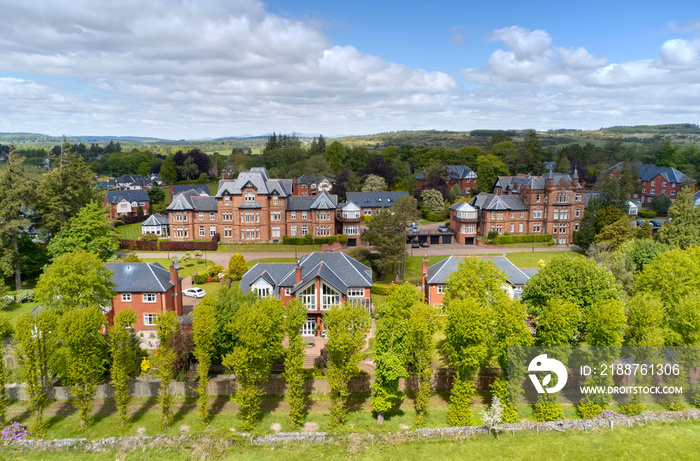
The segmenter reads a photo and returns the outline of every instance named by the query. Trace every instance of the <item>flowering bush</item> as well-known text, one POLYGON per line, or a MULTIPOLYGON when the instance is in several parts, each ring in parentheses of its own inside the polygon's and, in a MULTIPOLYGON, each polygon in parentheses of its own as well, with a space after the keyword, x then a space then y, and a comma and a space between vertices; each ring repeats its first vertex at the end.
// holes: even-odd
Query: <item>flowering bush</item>
POLYGON ((15 421, 5 427, 0 434, 0 441, 18 441, 24 439, 30 435, 27 429, 27 424, 23 424, 15 421))
POLYGON ((598 419, 609 419, 621 417, 624 415, 615 412, 612 410, 603 410, 603 411, 595 417, 598 419))
POLYGON ((147 373, 151 368, 152 367, 150 362, 147 358, 143 358, 142 362, 141 363, 141 370, 143 373, 147 373))

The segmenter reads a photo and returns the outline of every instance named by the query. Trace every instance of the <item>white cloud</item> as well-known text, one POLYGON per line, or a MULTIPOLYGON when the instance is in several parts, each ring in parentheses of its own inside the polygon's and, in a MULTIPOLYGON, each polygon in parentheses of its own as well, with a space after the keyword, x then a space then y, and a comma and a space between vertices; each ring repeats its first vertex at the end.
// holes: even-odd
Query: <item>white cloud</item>
POLYGON ((492 32, 491 37, 491 41, 501 41, 512 51, 518 59, 525 59, 540 56, 548 50, 552 41, 548 33, 543 30, 537 30, 533 31, 517 26, 512 26, 507 28, 497 29, 492 32))
POLYGON ((693 67, 697 66, 699 61, 700 41, 690 41, 682 39, 673 39, 665 42, 660 48, 659 57, 662 63, 669 66, 688 67, 693 67))

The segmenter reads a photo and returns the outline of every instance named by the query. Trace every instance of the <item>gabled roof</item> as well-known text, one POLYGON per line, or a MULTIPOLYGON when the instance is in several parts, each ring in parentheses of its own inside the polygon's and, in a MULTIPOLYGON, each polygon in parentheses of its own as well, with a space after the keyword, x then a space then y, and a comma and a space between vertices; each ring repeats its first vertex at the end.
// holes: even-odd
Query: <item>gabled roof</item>
POLYGON ((499 196, 482 192, 470 201, 469 205, 483 210, 494 211, 527 211, 528 207, 519 195, 513 196, 499 196))
MULTIPOLYGON (((522 174, 515 176, 499 176, 494 187, 500 187, 504 192, 517 193, 521 193, 522 187, 526 186, 533 190, 541 190, 545 189, 547 179, 551 178, 555 186, 560 184, 567 187, 572 185, 573 181, 570 175, 563 173, 546 173, 541 176, 534 176, 522 174)), ((579 183, 577 188, 584 187, 579 183)))
POLYGON ((173 197, 177 195, 182 192, 190 190, 195 190, 198 195, 204 195, 208 196, 210 195, 209 191, 209 187, 206 185, 198 185, 194 184, 192 185, 178 185, 172 186, 172 193, 173 197))
MULTIPOLYGON (((457 270, 458 264, 464 257, 451 256, 429 267, 426 279, 427 284, 445 284, 449 275, 457 270)), ((506 258, 502 257, 483 257, 482 260, 491 261, 500 269, 505 272, 508 283, 515 286, 526 284, 530 276, 518 268, 506 258)))
POLYGON ((451 210, 468 212, 473 211, 471 212, 475 212, 478 210, 472 206, 468 203, 463 201, 459 201, 449 207, 451 210))
POLYGON ((142 189, 137 190, 109 191, 105 193, 106 195, 108 203, 113 204, 119 203, 120 201, 125 200, 132 202, 146 202, 150 201, 150 200, 146 191, 142 189))
MULTIPOLYGON (((447 173, 449 180, 456 180, 467 179, 471 173, 473 178, 476 178, 476 172, 464 165, 445 165, 444 167, 447 173)), ((425 179, 425 175, 422 171, 416 175, 416 179, 420 180, 425 179)))
POLYGON ((347 203, 341 205, 340 208, 344 211, 360 211, 360 207, 356 204, 352 202, 345 202, 347 203))
POLYGON ((296 184, 318 184, 325 180, 332 182, 329 178, 322 174, 309 174, 300 176, 295 180, 296 184))
POLYGON ((190 189, 175 196, 172 202, 167 208, 168 211, 217 211, 218 207, 217 202, 215 197, 205 196, 200 196, 196 190, 190 189))
POLYGON ((331 195, 324 191, 323 191, 316 196, 308 197, 296 196, 288 197, 286 205, 286 210, 291 211, 320 210, 333 210, 337 209, 337 195, 331 195))
MULTIPOLYGON (((116 293, 165 293, 174 286, 170 279, 170 272, 158 263, 105 263, 107 269, 114 271, 114 274, 112 278, 116 285, 116 293)), ((178 278, 182 280, 183 276, 178 278)))
POLYGON ((301 266, 301 283, 296 283, 296 263, 267 263, 257 264, 242 276, 240 287, 244 292, 248 292, 251 285, 265 274, 264 278, 274 287, 275 293, 279 293, 280 288, 291 288, 294 292, 319 276, 325 282, 346 295, 348 288, 372 287, 372 276, 371 269, 342 253, 313 253, 300 259, 296 262, 301 266))
POLYGON ((292 194, 292 179, 270 179, 266 169, 264 168, 253 168, 249 171, 240 173, 237 179, 233 180, 223 180, 219 182, 219 188, 216 195, 217 199, 226 195, 241 195, 244 188, 254 188, 257 192, 257 194, 268 195, 275 193, 282 197, 286 197, 292 194))
POLYGON ((142 223, 142 227, 145 226, 158 226, 165 225, 169 224, 169 220, 168 216, 164 216, 159 214, 160 213, 155 213, 148 217, 148 219, 142 223))
POLYGON ((356 204, 361 208, 371 208, 388 207, 394 204, 394 202, 404 195, 408 195, 408 192, 404 191, 393 191, 391 192, 347 192, 346 194, 347 202, 352 202, 356 204))
POLYGON ((679 184, 683 182, 696 182, 693 180, 674 168, 668 167, 658 167, 654 165, 642 164, 639 169, 640 181, 649 181, 660 175, 666 182, 679 184))
POLYGON ((125 175, 115 178, 115 183, 126 184, 140 184, 140 185, 145 183, 145 179, 143 175, 135 174, 137 175, 125 175))

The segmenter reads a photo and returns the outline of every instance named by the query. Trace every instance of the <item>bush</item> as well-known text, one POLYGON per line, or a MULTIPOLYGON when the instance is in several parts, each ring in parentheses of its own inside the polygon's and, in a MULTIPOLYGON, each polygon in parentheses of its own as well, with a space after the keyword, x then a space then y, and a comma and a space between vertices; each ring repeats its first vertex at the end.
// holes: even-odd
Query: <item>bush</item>
POLYGON ((499 236, 498 232, 496 231, 490 231, 487 235, 487 239, 490 240, 492 240, 499 236))
POLYGON ((646 411, 646 404, 639 402, 629 402, 631 403, 621 404, 620 407, 622 412, 627 416, 632 416, 640 414, 646 411))
POLYGON ((492 243, 499 244, 527 243, 538 242, 553 242, 552 235, 548 234, 520 235, 507 235, 499 236, 491 237, 491 231, 488 235, 492 242, 492 243))
POLYGON ((198 273, 193 275, 193 283, 196 284, 202 284, 206 283, 210 276, 206 273, 198 273))
POLYGON ((381 295, 385 295, 385 296, 389 294, 389 287, 386 285, 382 285, 374 284, 371 288, 370 292, 374 294, 381 295))
POLYGON ((550 421, 554 421, 559 420, 564 418, 563 410, 558 402, 538 402, 533 404, 533 411, 535 419, 540 422, 550 421))
POLYGON ((206 271, 202 273, 208 275, 209 278, 216 278, 218 281, 218 274, 223 273, 224 271, 223 267, 220 265, 212 265, 214 266, 209 266, 206 271))
POLYGON ((347 244, 348 240, 348 236, 343 234, 344 235, 341 235, 337 236, 337 241, 341 243, 342 244, 347 244))
POLYGON ((33 302, 34 298, 34 291, 30 289, 18 291, 15 297, 15 301, 18 305, 19 304, 30 302, 33 302))
POLYGON ((654 218, 658 215, 657 214, 656 212, 652 210, 642 210, 644 209, 640 210, 639 209, 638 216, 644 218, 650 218, 648 219, 654 218))
POLYGON ((577 409, 582 419, 591 419, 597 416, 603 411, 603 407, 599 404, 595 403, 589 403, 583 402, 578 405, 577 409))
POLYGON ((243 275, 248 271, 248 267, 244 257, 239 254, 235 254, 230 257, 228 268, 228 274, 232 280, 236 281, 240 280, 243 275))
POLYGON ((439 213, 427 212, 429 213, 425 213, 425 217, 428 221, 437 222, 444 221, 446 220, 446 216, 444 213, 440 214, 439 213))
POLYGON ((140 241, 157 241, 158 239, 158 235, 154 233, 144 233, 146 234, 142 234, 139 238, 140 241))

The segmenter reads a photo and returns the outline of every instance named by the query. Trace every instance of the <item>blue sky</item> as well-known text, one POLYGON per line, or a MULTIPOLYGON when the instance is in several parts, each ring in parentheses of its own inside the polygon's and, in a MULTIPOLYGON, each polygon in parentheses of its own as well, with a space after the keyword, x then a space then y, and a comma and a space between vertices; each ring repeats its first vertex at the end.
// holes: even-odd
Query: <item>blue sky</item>
POLYGON ((700 5, 696 2, 582 2, 563 7, 563 2, 479 2, 357 1, 353 2, 224 0, 191 1, 129 0, 114 2, 91 0, 17 2, 0 0, 0 26, 5 32, 0 41, 0 131, 27 131, 51 134, 138 135, 180 139, 296 131, 327 136, 424 129, 467 130, 483 128, 566 128, 593 129, 605 126, 686 122, 697 123, 700 110, 700 5))

